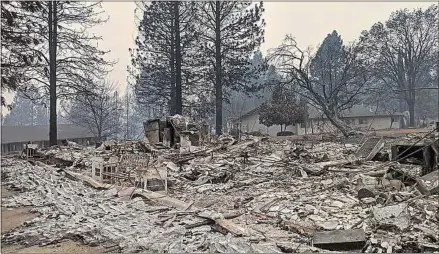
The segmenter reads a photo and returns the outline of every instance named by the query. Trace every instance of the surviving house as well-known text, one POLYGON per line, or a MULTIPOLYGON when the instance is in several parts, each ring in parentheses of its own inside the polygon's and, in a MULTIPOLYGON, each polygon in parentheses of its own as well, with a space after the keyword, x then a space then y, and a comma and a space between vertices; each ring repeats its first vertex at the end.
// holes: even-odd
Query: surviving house
MULTIPOLYGON (((342 111, 342 120, 356 130, 364 130, 368 129, 373 130, 392 129, 401 128, 403 120, 403 114, 399 113, 390 114, 378 109, 361 105, 355 105, 349 110, 342 111)), ((324 114, 315 108, 310 106, 308 110, 308 118, 306 122, 287 126, 284 131, 290 131, 297 135, 310 134, 329 133, 337 130, 335 126, 333 126, 324 114)), ((274 137, 281 129, 279 125, 268 127, 259 123, 259 107, 248 112, 241 117, 240 120, 235 120, 235 127, 240 129, 243 132, 249 132, 258 131, 262 133, 266 133, 274 137)))
MULTIPOLYGON (((238 119, 234 119, 233 128, 238 129, 242 132, 260 132, 265 134, 269 134, 271 136, 276 136, 277 133, 281 131, 280 125, 276 125, 268 127, 260 123, 259 122, 259 107, 244 114, 238 119)), ((282 129, 282 131, 290 131, 297 135, 297 125, 289 125, 282 129)))
MULTIPOLYGON (((25 145, 29 142, 36 144, 41 148, 47 147, 49 144, 49 125, 37 125, 35 126, 1 126, 1 151, 3 154, 17 151, 22 151, 25 145)), ((77 143, 83 145, 94 141, 94 136, 88 129, 72 124, 58 124, 58 143, 66 139, 77 143)))

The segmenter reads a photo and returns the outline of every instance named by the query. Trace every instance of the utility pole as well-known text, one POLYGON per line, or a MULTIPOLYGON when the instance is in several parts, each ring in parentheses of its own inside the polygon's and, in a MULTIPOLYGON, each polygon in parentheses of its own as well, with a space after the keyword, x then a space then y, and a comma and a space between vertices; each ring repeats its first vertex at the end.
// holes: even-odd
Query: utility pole
POLYGON ((115 102, 115 112, 116 116, 115 117, 117 121, 116 122, 116 139, 118 138, 119 132, 119 116, 118 99, 118 92, 116 91, 114 92, 115 102))
POLYGON ((126 129, 125 140, 128 140, 129 134, 129 91, 129 87, 127 87, 126 90, 126 129))

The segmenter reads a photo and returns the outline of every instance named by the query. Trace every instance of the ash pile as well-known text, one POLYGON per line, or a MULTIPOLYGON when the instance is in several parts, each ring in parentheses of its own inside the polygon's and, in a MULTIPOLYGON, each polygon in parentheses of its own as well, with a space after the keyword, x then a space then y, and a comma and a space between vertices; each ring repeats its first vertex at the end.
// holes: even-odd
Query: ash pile
POLYGON ((415 142, 422 137, 402 137, 394 138, 370 137, 357 143, 327 142, 311 140, 294 140, 244 135, 239 140, 229 135, 216 137, 210 134, 208 126, 190 126, 180 115, 145 123, 145 139, 141 141, 108 141, 98 148, 86 147, 66 147, 38 152, 55 155, 72 164, 65 166, 47 165, 50 161, 28 161, 21 159, 4 159, 2 169, 3 185, 19 194, 4 199, 2 205, 8 208, 30 206, 39 216, 8 232, 2 234, 2 244, 39 245, 51 245, 67 239, 73 239, 92 246, 107 246, 107 252, 275 252, 282 253, 351 251, 373 253, 412 252, 439 252, 439 246, 439 184, 437 140, 426 138, 421 142, 415 142))

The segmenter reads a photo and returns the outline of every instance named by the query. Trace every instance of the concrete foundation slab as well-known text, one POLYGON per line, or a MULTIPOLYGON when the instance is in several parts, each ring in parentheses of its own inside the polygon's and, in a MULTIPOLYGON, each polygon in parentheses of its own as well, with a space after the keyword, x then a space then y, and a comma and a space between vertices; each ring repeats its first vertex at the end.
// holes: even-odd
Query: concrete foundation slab
POLYGON ((365 244, 365 232, 361 229, 351 229, 349 230, 340 230, 320 232, 314 232, 313 237, 313 246, 324 249, 333 250, 358 250, 363 248, 365 244))

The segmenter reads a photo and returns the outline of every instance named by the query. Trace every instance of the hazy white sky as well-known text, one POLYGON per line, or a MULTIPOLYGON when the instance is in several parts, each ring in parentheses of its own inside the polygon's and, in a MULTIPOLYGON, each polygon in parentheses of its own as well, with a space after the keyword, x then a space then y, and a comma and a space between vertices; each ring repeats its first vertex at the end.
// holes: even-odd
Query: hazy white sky
MULTIPOLYGON (((424 8, 438 2, 429 2, 264 2, 265 9, 264 18, 266 22, 265 37, 265 42, 260 49, 265 53, 267 49, 275 47, 281 43, 286 34, 292 34, 296 39, 301 47, 313 46, 314 48, 321 43, 328 33, 337 30, 345 42, 354 40, 358 38, 362 30, 369 29, 375 22, 384 21, 388 18, 392 11, 403 8, 424 8)), ((133 47, 137 29, 134 18, 135 2, 105 2, 101 4, 110 17, 109 21, 95 30, 97 34, 102 35, 104 40, 99 44, 104 48, 111 50, 109 57, 119 61, 108 78, 118 83, 121 91, 126 88, 127 66, 130 62, 130 56, 128 48, 133 47)))
MULTIPOLYGON (((428 2, 264 2, 265 9, 264 18, 266 22, 265 35, 265 42, 260 49, 265 53, 267 49, 279 46, 286 34, 292 34, 296 39, 301 47, 313 46, 314 48, 321 43, 328 33, 337 30, 345 42, 357 39, 362 30, 369 29, 375 22, 387 20, 392 11, 403 8, 425 8, 432 4, 438 4, 434 1, 428 2)), ((103 2, 102 6, 109 18, 108 22, 92 29, 92 32, 102 36, 103 40, 99 42, 99 46, 110 51, 107 58, 119 61, 108 76, 109 79, 119 84, 119 88, 122 93, 127 85, 127 67, 130 63, 130 55, 128 49, 134 46, 137 27, 134 14, 136 6, 135 2, 103 2)), ((7 101, 12 102, 12 95, 6 95, 7 101)))

